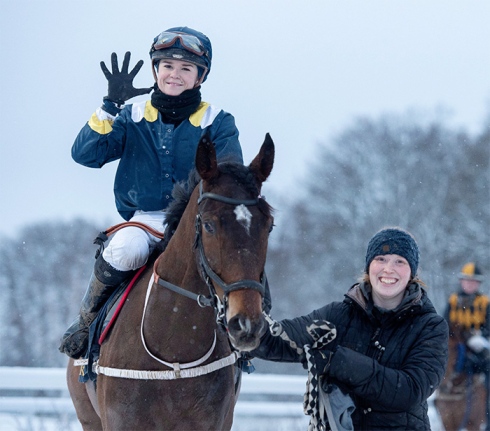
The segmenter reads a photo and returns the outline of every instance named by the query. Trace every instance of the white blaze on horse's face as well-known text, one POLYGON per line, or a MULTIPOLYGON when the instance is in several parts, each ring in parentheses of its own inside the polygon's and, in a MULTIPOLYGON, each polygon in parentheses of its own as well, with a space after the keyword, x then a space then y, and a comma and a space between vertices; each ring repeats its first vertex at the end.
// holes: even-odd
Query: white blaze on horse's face
POLYGON ((251 223, 252 215, 248 208, 245 205, 241 204, 236 207, 235 208, 234 212, 236 216, 237 221, 246 229, 248 235, 249 233, 251 223))

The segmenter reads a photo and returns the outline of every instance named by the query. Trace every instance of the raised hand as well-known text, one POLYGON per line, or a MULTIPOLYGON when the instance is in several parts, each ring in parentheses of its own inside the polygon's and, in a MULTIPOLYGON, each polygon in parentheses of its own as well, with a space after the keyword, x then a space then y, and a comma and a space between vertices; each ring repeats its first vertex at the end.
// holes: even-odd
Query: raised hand
POLYGON ((133 80, 143 65, 143 60, 138 61, 130 73, 128 72, 131 54, 128 50, 125 54, 121 70, 119 71, 117 55, 116 53, 112 53, 111 57, 112 67, 112 74, 108 69, 102 60, 100 64, 102 70, 108 82, 108 95, 103 99, 107 99, 119 105, 123 104, 128 100, 134 97, 145 94, 150 93, 153 87, 136 89, 133 85, 133 80))

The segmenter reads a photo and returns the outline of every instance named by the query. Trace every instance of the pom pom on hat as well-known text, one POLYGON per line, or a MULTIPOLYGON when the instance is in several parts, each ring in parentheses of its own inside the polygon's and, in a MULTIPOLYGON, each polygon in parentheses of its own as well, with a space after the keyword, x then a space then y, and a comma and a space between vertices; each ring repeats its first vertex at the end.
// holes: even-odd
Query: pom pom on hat
POLYGON ((419 251, 417 243, 411 234, 399 228, 388 228, 380 231, 372 237, 368 244, 365 262, 365 272, 368 273, 370 264, 375 257, 380 255, 395 254, 402 256, 408 261, 411 269, 411 274, 413 278, 417 273, 419 260, 419 251))

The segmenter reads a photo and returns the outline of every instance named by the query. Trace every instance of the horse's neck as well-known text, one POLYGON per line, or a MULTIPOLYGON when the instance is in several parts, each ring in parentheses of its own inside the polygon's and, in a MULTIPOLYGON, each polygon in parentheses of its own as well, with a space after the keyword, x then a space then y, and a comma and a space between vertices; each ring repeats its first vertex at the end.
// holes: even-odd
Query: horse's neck
POLYGON ((169 243, 165 251, 159 257, 155 266, 155 271, 160 278, 194 293, 202 294, 206 294, 206 286, 199 273, 193 246, 194 237, 187 233, 186 235, 174 236, 169 243))
MULTIPOLYGON (((162 350, 162 355, 168 356, 168 351, 174 352, 178 361, 194 360, 198 354, 202 354, 211 346, 217 326, 214 309, 210 307, 201 308, 197 301, 159 285, 154 284, 150 293, 146 310, 145 323, 145 331, 149 344, 155 347, 155 351, 162 350)), ((164 252, 159 257, 155 265, 155 271, 160 278, 189 292, 209 296, 209 289, 200 276, 193 247, 195 229, 188 219, 195 220, 195 215, 182 220, 164 252)))
MULTIPOLYGON (((201 308, 197 301, 165 287, 159 284, 153 283, 147 292, 143 323, 145 343, 154 355, 168 362, 192 362, 206 354, 212 344, 217 328, 214 309, 210 307, 201 308)), ((196 271, 191 269, 186 265, 179 264, 176 260, 163 260, 157 265, 165 267, 157 271, 160 278, 188 291, 203 290, 202 281, 196 271)))

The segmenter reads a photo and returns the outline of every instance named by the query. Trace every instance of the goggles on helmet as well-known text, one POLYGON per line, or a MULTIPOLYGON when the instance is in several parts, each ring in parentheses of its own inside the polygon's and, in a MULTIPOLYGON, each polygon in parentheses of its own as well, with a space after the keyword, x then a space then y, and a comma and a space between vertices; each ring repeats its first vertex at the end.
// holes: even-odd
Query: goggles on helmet
POLYGON ((196 36, 183 33, 173 32, 164 31, 157 36, 154 43, 152 47, 152 52, 163 49, 168 48, 172 46, 179 40, 182 47, 188 51, 198 56, 204 56, 208 57, 208 53, 201 42, 196 36))

